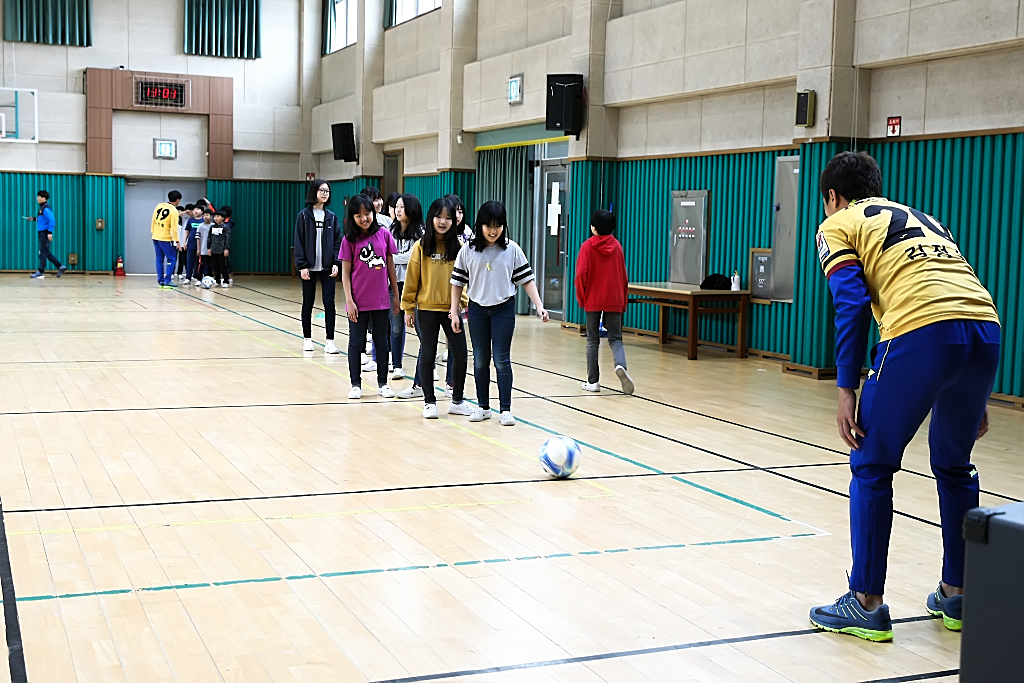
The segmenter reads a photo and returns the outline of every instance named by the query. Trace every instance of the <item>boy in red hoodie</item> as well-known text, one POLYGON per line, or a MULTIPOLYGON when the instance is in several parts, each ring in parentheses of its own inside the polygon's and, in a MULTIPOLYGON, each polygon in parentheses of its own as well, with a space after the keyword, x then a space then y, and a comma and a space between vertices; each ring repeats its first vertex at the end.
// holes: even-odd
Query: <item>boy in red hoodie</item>
POLYGON ((626 309, 628 280, 622 247, 613 235, 616 225, 615 215, 607 211, 599 210, 594 213, 591 223, 591 232, 593 236, 584 242, 579 252, 575 282, 577 301, 586 312, 588 381, 582 384, 582 389, 596 393, 600 390, 598 356, 602 315, 608 334, 608 341, 612 351, 616 374, 626 395, 634 392, 634 385, 626 369, 626 360, 622 338, 622 318, 626 309))

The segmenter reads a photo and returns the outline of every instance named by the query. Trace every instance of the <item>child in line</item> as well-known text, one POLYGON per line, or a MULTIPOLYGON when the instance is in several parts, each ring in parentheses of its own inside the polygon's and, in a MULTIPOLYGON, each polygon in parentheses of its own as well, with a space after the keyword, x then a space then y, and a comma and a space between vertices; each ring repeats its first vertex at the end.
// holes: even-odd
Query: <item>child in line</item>
MULTIPOLYGON (((342 262, 342 280, 346 299, 349 328, 348 361, 352 388, 347 397, 358 400, 362 396, 360 354, 366 343, 367 328, 371 323, 375 346, 386 356, 388 349, 389 314, 398 312, 400 302, 394 260, 396 247, 394 239, 389 231, 379 226, 371 200, 363 195, 355 195, 347 204, 345 227, 339 257, 342 262)), ((377 366, 378 394, 385 398, 394 398, 395 394, 388 385, 388 369, 385 361, 377 366)))
POLYGON ((511 410, 511 400, 513 377, 510 358, 510 349, 515 326, 515 295, 517 286, 523 286, 543 322, 548 322, 549 316, 539 296, 533 271, 522 249, 508 237, 507 214, 504 206, 498 201, 488 201, 481 207, 476 219, 473 241, 460 250, 453 268, 450 318, 454 332, 462 330, 462 312, 459 306, 464 289, 468 290, 468 324, 474 352, 474 368, 478 407, 472 411, 470 422, 478 422, 491 418, 489 390, 491 358, 493 354, 499 393, 501 426, 515 426, 515 420, 511 410))
POLYGON ((616 227, 616 217, 608 211, 598 210, 593 215, 591 223, 592 236, 582 244, 579 252, 575 282, 577 301, 586 313, 587 343, 586 355, 588 378, 582 385, 583 391, 600 392, 598 354, 601 336, 602 315, 615 365, 615 372, 619 379, 624 393, 628 395, 633 393, 634 385, 627 371, 625 351, 622 341, 622 321, 627 303, 628 278, 621 245, 613 235, 616 227))
POLYGON ((203 278, 207 275, 210 267, 210 261, 209 240, 210 232, 213 226, 213 211, 207 204, 202 210, 202 222, 196 224, 197 260, 196 279, 192 281, 199 286, 202 282, 203 278))
MULTIPOLYGON (((417 375, 423 378, 433 371, 439 333, 443 329, 451 352, 452 401, 447 412, 451 415, 470 415, 471 411, 463 398, 467 366, 468 352, 465 333, 461 329, 456 331, 448 317, 451 306, 452 289, 450 282, 455 261, 462 246, 454 227, 455 207, 447 198, 434 200, 428 211, 426 234, 412 247, 402 299, 406 327, 413 327, 418 315, 420 344, 417 375)), ((438 416, 433 382, 426 382, 422 388, 424 403, 423 418, 436 420, 438 416)))
POLYGON ((226 260, 228 256, 231 243, 231 227, 225 222, 226 216, 221 209, 214 213, 214 224, 210 230, 209 241, 209 254, 211 262, 211 274, 215 281, 220 283, 221 287, 226 289, 229 285, 226 264, 226 260))

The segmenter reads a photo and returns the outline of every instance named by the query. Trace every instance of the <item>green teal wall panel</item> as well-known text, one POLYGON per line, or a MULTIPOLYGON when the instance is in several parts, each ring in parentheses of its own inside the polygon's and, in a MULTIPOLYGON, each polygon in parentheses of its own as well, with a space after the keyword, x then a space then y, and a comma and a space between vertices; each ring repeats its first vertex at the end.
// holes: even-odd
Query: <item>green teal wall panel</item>
MULTIPOLYGON (((209 180, 207 184, 207 196, 216 207, 231 205, 235 225, 232 235, 231 266, 235 272, 275 273, 289 273, 291 268, 290 248, 293 244, 296 215, 304 208, 307 182, 219 181, 209 180)), ((340 208, 332 205, 332 211, 340 208)))
POLYGON ((125 182, 124 177, 88 175, 84 177, 84 194, 85 220, 83 228, 84 257, 80 260, 88 271, 110 271, 114 268, 116 257, 124 254, 124 226, 125 182), (104 230, 95 230, 96 219, 104 219, 104 230))
MULTIPOLYGON (((582 241, 589 236, 589 218, 593 210, 613 205, 618 221, 617 236, 622 243, 631 282, 668 280, 669 264, 670 193, 674 190, 708 190, 710 199, 709 250, 709 272, 729 275, 738 268, 745 288, 750 247, 771 247, 775 166, 776 157, 794 154, 793 150, 608 163, 596 162, 575 162, 572 166, 570 212, 567 243, 570 255, 569 277, 574 277, 574 262, 582 241)), ((789 353, 792 304, 752 305, 750 347, 782 354, 789 353)), ((736 343, 735 316, 701 316, 700 339, 728 344, 736 343)), ((631 305, 623 323, 629 327, 650 330, 657 329, 657 307, 648 305, 631 305)), ((670 313, 670 333, 684 335, 686 311, 675 310, 670 313)), ((567 320, 582 324, 582 312, 573 300, 567 305, 567 320)))
POLYGON ((425 214, 432 201, 452 193, 458 195, 471 213, 474 211, 474 199, 475 173, 466 171, 446 171, 434 175, 422 176, 409 176, 404 179, 404 186, 405 192, 415 195, 421 202, 425 214))

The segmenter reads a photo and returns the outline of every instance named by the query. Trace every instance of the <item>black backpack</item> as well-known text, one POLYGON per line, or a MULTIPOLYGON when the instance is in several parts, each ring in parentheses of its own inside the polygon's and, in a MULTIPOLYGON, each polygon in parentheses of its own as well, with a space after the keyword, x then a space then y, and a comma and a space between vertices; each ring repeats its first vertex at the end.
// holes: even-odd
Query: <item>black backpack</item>
POLYGON ((701 283, 700 288, 706 290, 731 290, 731 280, 727 276, 720 274, 711 274, 701 283))

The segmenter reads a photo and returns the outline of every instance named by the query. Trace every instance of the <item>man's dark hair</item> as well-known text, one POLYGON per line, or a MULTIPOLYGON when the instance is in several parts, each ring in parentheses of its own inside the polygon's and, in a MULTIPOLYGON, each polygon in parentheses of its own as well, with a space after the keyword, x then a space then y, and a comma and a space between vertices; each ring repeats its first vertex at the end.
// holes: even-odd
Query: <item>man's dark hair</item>
POLYGON ((182 197, 181 191, 173 190, 168 193, 168 202, 173 203, 176 201, 180 201, 182 197))
MULTIPOLYGON (((319 202, 318 192, 322 185, 328 185, 328 189, 330 187, 326 180, 316 179, 310 183, 308 188, 305 202, 308 207, 312 207, 319 202)), ((331 197, 323 204, 325 209, 329 206, 331 197)))
POLYGON ((616 230, 616 218, 611 212, 604 210, 596 210, 592 217, 591 224, 596 230, 598 234, 603 236, 610 235, 616 230))
POLYGON ((372 201, 375 201, 382 198, 380 191, 377 187, 373 186, 367 186, 362 189, 360 193, 361 194, 367 197, 372 201))
POLYGON ((474 229, 474 235, 469 245, 478 252, 483 251, 489 244, 482 231, 485 226, 496 224, 503 228, 496 244, 503 250, 507 247, 509 242, 507 216, 506 209, 502 203, 493 200, 484 203, 478 212, 474 229))
POLYGON ((48 201, 50 197, 50 195, 48 191, 44 190, 39 190, 37 194, 37 196, 42 197, 46 200, 48 201))
POLYGON ((878 164, 867 152, 840 152, 832 158, 822 172, 819 179, 819 189, 823 198, 827 203, 830 189, 848 201, 854 201, 871 197, 878 197, 882 195, 881 173, 878 164))

